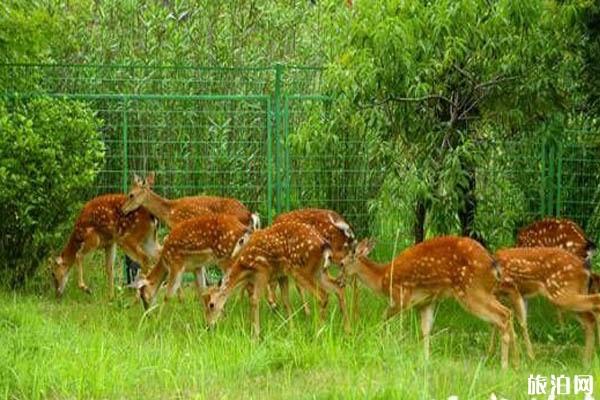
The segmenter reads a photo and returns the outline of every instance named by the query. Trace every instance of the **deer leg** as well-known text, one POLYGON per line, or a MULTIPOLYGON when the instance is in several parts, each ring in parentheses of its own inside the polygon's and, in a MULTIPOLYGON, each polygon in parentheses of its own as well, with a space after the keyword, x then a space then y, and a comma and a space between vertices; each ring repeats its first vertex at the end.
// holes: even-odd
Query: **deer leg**
POLYGON ((359 291, 358 280, 356 276, 352 276, 351 280, 352 284, 351 283, 353 296, 352 303, 353 301, 352 307, 352 311, 353 319, 356 321, 358 317, 359 307, 359 299, 360 301, 359 291))
POLYGON ((181 284, 182 279, 185 268, 178 268, 176 269, 172 268, 169 272, 169 277, 167 285, 167 291, 165 297, 165 302, 172 298, 179 288, 181 284))
POLYGON ((134 243, 124 240, 119 243, 127 255, 133 260, 140 264, 141 270, 144 275, 148 273, 150 269, 150 260, 148 256, 138 244, 134 243))
POLYGON ((564 309, 570 310, 576 312, 600 311, 600 294, 594 294, 590 295, 582 294, 565 294, 559 298, 555 296, 550 298, 553 303, 564 309))
POLYGON ((589 365, 591 362, 594 349, 595 334, 594 330, 596 325, 596 318, 592 312, 585 312, 581 313, 577 313, 577 317, 583 327, 585 335, 585 343, 583 359, 585 365, 589 365))
POLYGON ((507 294, 510 300, 513 305, 515 316, 521 328, 525 342, 527 353, 529 358, 533 360, 535 358, 532 345, 528 331, 527 320, 527 311, 525 302, 523 298, 519 292, 515 290, 511 289, 506 291, 506 295, 507 294))
POLYGON ((344 329, 348 334, 350 331, 350 322, 348 318, 344 289, 335 281, 326 274, 320 274, 320 282, 323 288, 329 293, 333 292, 336 296, 338 300, 339 305, 343 320, 344 329))
POLYGON ((275 290, 272 285, 270 281, 266 286, 267 296, 267 301, 271 309, 273 309, 273 310, 277 308, 277 303, 275 299, 275 290))
POLYGON ((260 336, 260 298, 263 291, 268 284, 268 278, 265 274, 261 273, 257 273, 254 282, 252 291, 250 297, 251 312, 252 328, 252 334, 254 339, 258 339, 260 336))
POLYGON ((428 360, 430 351, 430 333, 433 325, 434 319, 434 303, 430 303, 420 307, 421 321, 421 329, 423 337, 424 351, 425 359, 428 360))
POLYGON ((298 292, 301 299, 303 309, 306 316, 309 316, 311 312, 308 302, 307 302, 305 293, 303 288, 298 284, 296 284, 296 288, 298 292))
POLYGON ((93 233, 89 233, 85 238, 81 248, 77 253, 75 258, 76 260, 78 279, 78 287, 82 290, 89 294, 91 291, 84 281, 83 268, 83 262, 86 255, 91 251, 98 247, 100 243, 100 239, 97 234, 93 233))
POLYGON ((292 315, 292 309, 289 296, 289 280, 287 276, 282 276, 278 278, 278 284, 280 288, 281 298, 283 304, 286 311, 287 318, 292 315))
POLYGON ((389 320, 402 311, 409 303, 410 298, 412 293, 409 289, 402 287, 394 287, 390 296, 390 304, 385 312, 384 319, 389 320))
POLYGON ((514 343, 514 330, 511 321, 511 312, 505 307, 490 293, 472 291, 457 297, 458 301, 469 311, 480 318, 489 322, 496 326, 500 333, 501 341, 501 365, 504 370, 508 368, 509 351, 512 340, 514 343))
POLYGON ((114 262, 116 255, 116 244, 112 243, 107 247, 105 249, 105 268, 107 276, 108 282, 109 298, 112 299, 114 298, 114 262))
POLYGON ((298 269, 292 269, 292 275, 296 281, 300 288, 304 289, 310 292, 317 300, 319 304, 320 308, 319 317, 321 322, 323 321, 328 301, 328 297, 326 293, 323 289, 318 286, 314 279, 306 277, 299 273, 295 272, 298 269))

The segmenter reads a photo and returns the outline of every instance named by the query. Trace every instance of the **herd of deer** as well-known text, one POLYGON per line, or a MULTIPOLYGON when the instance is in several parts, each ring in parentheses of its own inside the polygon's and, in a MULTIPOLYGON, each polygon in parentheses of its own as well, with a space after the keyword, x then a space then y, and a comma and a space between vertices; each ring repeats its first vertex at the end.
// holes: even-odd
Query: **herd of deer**
POLYGON ((533 358, 533 348, 528 334, 526 298, 538 295, 545 297, 561 310, 574 312, 585 330, 584 361, 589 361, 593 354, 598 312, 600 308, 600 278, 590 271, 590 258, 596 247, 573 221, 562 219, 545 219, 522 229, 518 235, 516 248, 500 250, 492 256, 478 241, 465 237, 447 236, 430 239, 406 249, 389 263, 379 264, 367 258, 375 243, 368 239, 358 242, 349 223, 335 211, 316 209, 302 209, 279 215, 268 228, 260 229, 260 219, 236 199, 202 196, 167 200, 153 192, 154 175, 150 174, 143 180, 136 176, 130 193, 99 196, 88 202, 80 213, 67 244, 52 266, 52 274, 57 294, 62 295, 72 264, 77 266, 79 288, 89 292, 83 276, 82 262, 86 254, 98 248, 104 248, 110 296, 113 296, 113 266, 117 244, 130 257, 141 264, 142 274, 135 284, 144 307, 148 308, 154 301, 161 285, 166 280, 166 300, 178 291, 184 271, 193 272, 199 297, 203 303, 208 326, 215 325, 227 300, 236 288, 244 287, 250 299, 253 335, 259 336, 259 302, 265 291, 271 307, 276 305, 276 287, 285 310, 290 314, 289 277, 293 278, 300 292, 306 313, 305 291, 311 293, 318 301, 321 319, 326 311, 329 294, 336 294, 345 326, 349 330, 344 287, 346 279, 356 277, 371 289, 389 299, 386 319, 414 305, 420 313, 425 355, 429 355, 429 336, 433 325, 435 305, 440 298, 453 297, 469 312, 494 325, 489 352, 494 350, 494 332, 498 329, 501 340, 501 366, 507 368, 510 350, 517 355, 512 313, 498 298, 508 301, 522 329, 528 355, 533 358), (217 264, 224 276, 218 285, 208 286, 204 267, 217 264), (157 241, 157 218, 171 229, 162 246, 157 241), (335 279, 328 270, 330 262, 339 265, 341 273, 335 279), (151 260, 157 260, 151 269, 151 260))

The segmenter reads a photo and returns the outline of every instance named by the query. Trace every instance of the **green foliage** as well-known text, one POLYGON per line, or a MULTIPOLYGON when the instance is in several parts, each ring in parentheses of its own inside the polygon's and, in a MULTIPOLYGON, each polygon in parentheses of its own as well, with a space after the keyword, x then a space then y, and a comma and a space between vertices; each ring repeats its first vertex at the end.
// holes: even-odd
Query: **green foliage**
POLYGON ((82 103, 56 99, 39 98, 29 101, 18 101, 0 104, 0 218, 3 222, 3 234, 0 240, 0 257, 3 261, 0 271, 5 283, 13 286, 22 284, 24 280, 32 275, 52 246, 57 246, 58 229, 69 219, 73 207, 89 189, 101 165, 104 148, 97 131, 99 123, 89 109, 82 103))
MULTIPOLYGON (((328 87, 342 105, 330 126, 333 134, 343 130, 360 131, 362 127, 348 125, 358 113, 382 139, 398 143, 396 157, 406 158, 407 162, 418 166, 412 174, 427 187, 419 201, 425 201, 431 214, 429 221, 434 233, 450 232, 455 229, 461 214, 477 196, 494 194, 487 189, 476 194, 477 169, 485 165, 487 156, 480 144, 492 141, 499 144, 507 140, 516 141, 530 136, 556 114, 569 114, 584 101, 579 73, 583 65, 582 48, 585 43, 580 15, 587 2, 557 3, 542 1, 524 2, 450 1, 424 2, 386 1, 381 7, 379 1, 365 0, 357 3, 353 13, 338 16, 336 28, 335 56, 329 66, 327 78, 328 87)), ((394 181, 404 184, 399 174, 394 181)))

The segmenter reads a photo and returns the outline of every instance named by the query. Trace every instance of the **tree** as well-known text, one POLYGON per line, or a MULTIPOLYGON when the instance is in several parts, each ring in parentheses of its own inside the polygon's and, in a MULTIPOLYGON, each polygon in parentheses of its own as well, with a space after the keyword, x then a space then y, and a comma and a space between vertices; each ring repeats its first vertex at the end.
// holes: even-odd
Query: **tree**
POLYGON ((335 25, 339 41, 331 43, 335 50, 329 67, 328 86, 337 97, 337 114, 331 125, 333 131, 357 129, 349 124, 349 116, 358 114, 368 121, 369 129, 377 131, 381 139, 393 143, 395 162, 393 172, 400 182, 413 181, 419 194, 415 199, 415 240, 422 240, 426 218, 436 231, 446 232, 458 229, 462 233, 483 240, 482 234, 474 229, 477 204, 477 173, 489 163, 490 148, 503 141, 533 134, 557 113, 568 113, 582 102, 581 83, 578 79, 583 63, 581 50, 585 43, 580 15, 583 8, 582 2, 550 2, 538 0, 527 2, 497 1, 389 1, 363 0, 355 4, 352 11, 339 15, 335 25), (406 170, 406 162, 419 167, 406 170))

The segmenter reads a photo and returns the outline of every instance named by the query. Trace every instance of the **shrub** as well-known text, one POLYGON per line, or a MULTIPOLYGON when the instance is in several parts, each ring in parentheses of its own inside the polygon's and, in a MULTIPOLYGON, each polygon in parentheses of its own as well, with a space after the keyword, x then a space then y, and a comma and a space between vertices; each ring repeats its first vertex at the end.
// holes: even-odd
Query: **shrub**
POLYGON ((104 147, 98 130, 99 122, 84 103, 60 99, 37 98, 26 101, 16 100, 0 103, 0 217, 3 227, 0 239, 0 273, 3 277, 2 281, 12 287, 20 286, 31 276, 45 259, 51 247, 58 244, 61 226, 68 220, 74 205, 80 201, 82 194, 89 190, 101 165, 104 154, 104 147))

